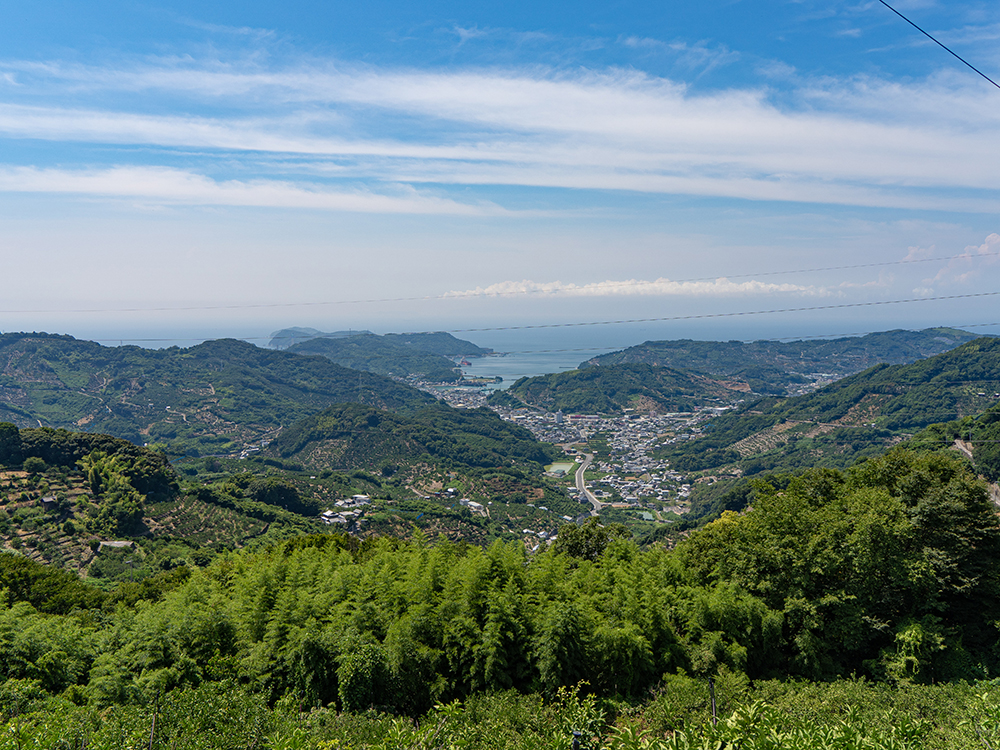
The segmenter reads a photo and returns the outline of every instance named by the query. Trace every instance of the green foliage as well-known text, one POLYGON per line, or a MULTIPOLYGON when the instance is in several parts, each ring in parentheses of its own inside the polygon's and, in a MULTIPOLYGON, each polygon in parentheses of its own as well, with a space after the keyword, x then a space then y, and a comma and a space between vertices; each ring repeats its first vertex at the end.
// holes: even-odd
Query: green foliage
POLYGON ((30 456, 24 460, 23 465, 24 470, 30 474, 39 474, 44 472, 47 467, 44 460, 36 456, 30 456))
POLYGON ((577 558, 594 561, 601 557, 610 542, 615 538, 628 539, 632 534, 623 524, 613 523, 606 526, 601 524, 598 518, 593 517, 581 526, 573 524, 565 524, 560 527, 554 547, 555 551, 563 553, 577 558))
POLYGON ((947 351, 977 337, 969 332, 946 328, 933 328, 920 331, 897 330, 831 340, 726 342, 680 340, 647 342, 621 351, 598 356, 586 362, 583 366, 603 366, 631 363, 641 363, 702 373, 718 378, 744 380, 755 393, 782 395, 790 385, 803 382, 816 371, 841 377, 856 373, 881 363, 905 364, 947 351))
MULTIPOLYGON (((726 514, 670 551, 657 545, 641 550, 619 530, 590 524, 561 530, 557 543, 530 556, 520 541, 482 547, 442 543, 310 534, 257 550, 227 553, 200 569, 188 564, 190 549, 173 540, 131 554, 157 573, 102 594, 71 576, 12 555, 0 556, 0 667, 10 708, 0 732, 20 733, 23 747, 62 732, 87 737, 91 747, 148 743, 155 714, 163 747, 221 743, 282 747, 567 747, 576 728, 590 747, 703 747, 705 742, 743 742, 745 747, 973 748, 998 722, 996 685, 968 683, 997 673, 1000 608, 1000 524, 981 484, 957 455, 897 450, 847 471, 817 470, 773 484, 758 481, 750 511, 726 514), (720 723, 710 725, 707 677, 714 677, 720 723), (831 681, 824 686, 787 680, 788 676, 831 681)), ((256 479, 240 476, 211 491, 245 493, 256 479)), ((87 459, 99 468, 107 456, 87 459)))
POLYGON ((103 593, 85 584, 75 574, 38 563, 16 554, 0 554, 0 590, 4 591, 8 603, 27 602, 40 612, 54 614, 67 614, 76 609, 100 608, 105 598, 103 593))
POLYGON ((390 680, 389 669, 384 651, 378 644, 361 643, 354 646, 348 646, 340 657, 337 669, 338 695, 342 707, 349 711, 361 711, 377 705, 387 705, 389 697, 390 680))
MULTIPOLYGON (((69 429, 85 423, 89 431, 109 434, 137 443, 157 443, 176 453, 196 455, 226 452, 270 437, 276 429, 338 402, 360 402, 387 409, 406 409, 433 403, 433 397, 390 379, 370 372, 359 382, 359 372, 341 367, 326 359, 266 350, 238 340, 211 341, 186 349, 148 350, 133 346, 107 347, 65 336, 20 333, 0 335, 0 361, 3 373, 0 408, 5 418, 25 428, 40 423, 69 429)), ((10 463, 17 447, 0 438, 0 463, 10 463)), ((57 463, 46 455, 39 455, 50 464, 57 463)), ((104 446, 90 448, 113 452, 104 446)))
MULTIPOLYGON (((525 429, 504 421, 488 409, 459 410, 438 404, 405 416, 354 404, 341 404, 290 426, 270 445, 270 450, 285 458, 295 457, 311 464, 338 465, 344 468, 392 463, 449 462, 468 467, 491 468, 518 465, 543 465, 552 459, 554 448, 539 442, 525 429)), ((371 478, 377 485, 381 480, 371 478)))
POLYGON ((717 403, 719 398, 732 398, 735 394, 722 382, 665 367, 656 367, 643 363, 595 367, 529 378, 521 378, 505 391, 496 391, 490 398, 490 403, 497 405, 532 406, 551 411, 594 413, 619 413, 626 408, 667 412, 692 411, 697 406, 717 403))
POLYGON ((939 355, 908 365, 880 365, 836 382, 811 394, 786 399, 765 398, 737 412, 715 418, 707 425, 705 437, 664 447, 655 455, 669 460, 680 471, 703 471, 737 463, 745 474, 796 470, 819 465, 845 468, 860 459, 880 454, 906 434, 968 414, 974 414, 995 403, 994 392, 1000 392, 1000 339, 985 338, 976 340, 939 355), (780 431, 771 430, 780 424, 780 431))
POLYGON ((390 337, 371 334, 361 334, 356 336, 333 338, 318 337, 292 345, 286 351, 306 355, 320 355, 344 367, 400 378, 411 376, 424 380, 439 382, 454 382, 461 378, 460 372, 456 372, 455 364, 447 357, 405 344, 390 337))
POLYGON ((7 466, 20 464, 22 460, 20 431, 14 424, 7 422, 0 422, 0 466, 7 465, 7 466))
MULTIPOLYGON (((728 512, 678 548, 688 576, 698 585, 736 583, 781 617, 792 650, 785 650, 786 663, 766 659, 767 668, 819 677, 862 671, 901 681, 926 681, 980 676, 995 667, 991 646, 997 635, 995 626, 981 619, 981 611, 1000 611, 1000 581, 992 563, 1000 552, 1000 525, 982 486, 956 456, 895 451, 864 463, 845 476, 830 470, 815 470, 791 481, 781 492, 760 484, 751 513, 741 516, 728 512)), ((751 660, 747 669, 753 675, 768 676, 755 670, 751 660)))

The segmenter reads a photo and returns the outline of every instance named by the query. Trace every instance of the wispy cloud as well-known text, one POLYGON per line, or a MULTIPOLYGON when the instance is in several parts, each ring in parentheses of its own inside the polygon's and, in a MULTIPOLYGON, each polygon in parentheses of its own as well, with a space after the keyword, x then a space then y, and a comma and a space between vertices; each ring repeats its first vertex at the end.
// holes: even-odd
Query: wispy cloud
MULTIPOLYGON (((1000 110, 983 101, 977 89, 941 81, 909 86, 870 79, 811 82, 795 92, 795 106, 774 104, 765 89, 733 89, 695 95, 686 85, 633 71, 567 72, 512 70, 423 71, 310 64, 280 71, 248 65, 163 60, 124 68, 9 62, 1 67, 31 81, 32 101, 0 101, 0 133, 8 137, 142 145, 165 150, 191 148, 305 156, 298 168, 321 175, 332 157, 354 179, 371 183, 434 183, 439 186, 492 184, 705 195, 750 199, 983 212, 1000 210, 1000 155, 994 145, 1000 110), (160 115, 156 102, 163 96, 187 102, 185 115, 160 115), (69 108, 67 99, 89 104, 69 108)), ((686 54, 719 53, 694 46, 678 51, 686 54)))
POLYGON ((469 205, 421 193, 408 186, 398 186, 396 194, 379 194, 360 189, 352 191, 334 190, 318 185, 308 186, 273 180, 217 181, 200 174, 176 169, 141 167, 119 167, 97 170, 42 169, 21 167, 0 169, 0 192, 59 193, 150 201, 167 204, 185 204, 332 210, 349 212, 463 215, 494 215, 508 213, 492 204, 469 205))
POLYGON ((718 279, 706 281, 672 281, 666 278, 659 278, 655 280, 639 280, 607 281, 579 284, 556 281, 550 282, 537 282, 528 280, 499 282, 488 286, 468 290, 447 292, 447 297, 466 297, 536 295, 556 295, 570 297, 648 296, 744 296, 782 293, 815 296, 826 295, 826 290, 811 286, 767 283, 754 280, 735 282, 723 277, 718 279))
POLYGON ((666 55, 674 59, 681 65, 690 69, 698 69, 704 73, 721 66, 735 62, 742 56, 724 45, 711 45, 705 41, 690 43, 683 41, 673 41, 669 42, 653 38, 630 35, 620 37, 618 41, 627 47, 638 50, 666 55))
MULTIPOLYGON (((990 233, 981 244, 966 246, 962 253, 951 258, 930 277, 923 279, 917 290, 923 293, 933 292, 936 287, 967 283, 982 276, 985 269, 996 264, 1000 259, 1000 234, 990 233)), ((910 247, 905 260, 928 258, 935 253, 936 248, 932 246, 927 248, 910 247)))

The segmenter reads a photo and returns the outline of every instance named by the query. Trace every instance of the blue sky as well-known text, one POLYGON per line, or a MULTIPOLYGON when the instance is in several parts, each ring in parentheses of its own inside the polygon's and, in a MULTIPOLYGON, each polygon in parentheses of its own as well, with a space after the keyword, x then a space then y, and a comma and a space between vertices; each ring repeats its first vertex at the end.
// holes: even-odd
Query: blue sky
MULTIPOLYGON (((8 4, 0 33, 0 250, 4 278, 0 330, 46 330, 109 340, 259 335, 287 325, 378 330, 455 330, 642 319, 661 322, 601 327, 608 345, 633 338, 807 336, 933 325, 972 326, 996 334, 1000 245, 1000 92, 876 2, 523 3, 373 2, 274 3, 42 2, 8 4)), ((905 0, 892 4, 993 78, 1000 77, 1000 7, 996 3, 905 0)), ((492 332, 476 331, 466 337, 489 343, 492 332)))

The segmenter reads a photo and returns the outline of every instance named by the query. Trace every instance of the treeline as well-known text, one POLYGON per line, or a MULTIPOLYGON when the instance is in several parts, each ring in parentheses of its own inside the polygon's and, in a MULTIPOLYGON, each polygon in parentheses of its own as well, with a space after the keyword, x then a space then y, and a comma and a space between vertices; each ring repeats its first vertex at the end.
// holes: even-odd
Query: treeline
POLYGON ((323 357, 268 350, 240 341, 229 339, 210 341, 188 348, 145 349, 135 346, 106 347, 70 337, 36 333, 0 334, 0 370, 4 387, 0 393, 0 420, 13 422, 23 427, 39 424, 73 429, 82 424, 90 431, 107 433, 139 443, 161 444, 175 454, 196 456, 236 451, 250 442, 270 437, 276 429, 338 402, 362 402, 386 409, 418 408, 435 402, 432 396, 384 376, 347 369, 323 357))
POLYGON ((369 333, 337 338, 317 337, 291 345, 286 351, 298 354, 323 356, 341 366, 398 378, 414 377, 437 382, 454 382, 461 379, 461 374, 451 360, 446 357, 415 346, 405 344, 396 339, 369 333))
POLYGON ((729 342, 683 340, 652 341, 593 358, 581 366, 601 366, 638 362, 696 372, 718 378, 744 380, 755 393, 783 395, 788 385, 809 382, 817 371, 840 377, 859 372, 880 363, 904 364, 935 355, 975 338, 975 334, 948 328, 936 328, 919 331, 896 330, 830 340, 729 342))
POLYGON ((532 465, 536 468, 554 460, 559 450, 536 440, 528 430, 505 421, 489 409, 458 410, 439 404, 406 415, 396 414, 358 404, 338 404, 317 415, 301 420, 283 431, 269 447, 269 452, 283 458, 348 468, 360 467, 385 469, 390 473, 400 466, 424 461, 436 464, 444 462, 466 467, 485 468, 532 465))
POLYGON ((698 439, 666 446, 657 453, 679 471, 701 471, 738 463, 746 474, 772 469, 787 470, 819 465, 845 466, 856 458, 879 452, 895 437, 954 419, 963 414, 975 414, 995 404, 1000 387, 1000 339, 984 338, 966 343, 949 352, 907 365, 880 365, 838 381, 811 394, 788 398, 767 398, 745 406, 740 411, 714 418, 706 427, 706 434, 698 439), (733 444, 788 421, 803 424, 783 434, 778 446, 744 460, 733 444), (833 433, 819 434, 808 428, 820 426, 825 430, 836 427, 833 433))
MULTIPOLYGON (((102 434, 75 432, 62 429, 42 428, 18 429, 14 424, 0 422, 0 466, 20 466, 28 459, 39 459, 42 463, 32 462, 37 470, 44 471, 48 465, 77 470, 79 462, 98 453, 109 461, 117 461, 129 483, 139 492, 155 499, 169 496, 178 490, 175 474, 166 457, 162 454, 139 447, 125 440, 102 434)), ((99 469, 92 479, 92 483, 100 487, 99 469)))
POLYGON ((593 367, 561 373, 519 379, 508 390, 494 392, 489 401, 495 405, 518 407, 526 405, 554 411, 608 414, 619 413, 628 408, 669 412, 689 411, 710 401, 715 402, 720 397, 731 398, 736 394, 718 380, 666 367, 656 367, 643 362, 593 367))
POLYGON ((810 471, 780 490, 758 484, 749 513, 725 515, 671 551, 657 546, 642 551, 618 529, 567 528, 553 546, 529 557, 521 541, 481 548, 445 543, 431 546, 418 535, 410 544, 387 538, 362 542, 344 536, 305 536, 254 554, 234 553, 163 587, 126 609, 88 600, 72 584, 77 608, 68 614, 10 588, 0 619, 0 670, 9 679, 37 680, 46 692, 96 707, 147 702, 172 690, 227 679, 273 702, 288 694, 306 706, 321 704, 352 712, 374 707, 418 717, 437 704, 505 689, 554 695, 559 688, 584 682, 595 696, 643 697, 669 674, 740 674, 751 680, 792 677, 825 680, 857 675, 895 685, 983 679, 1000 670, 1000 524, 981 484, 958 456, 896 451, 846 472, 810 471))

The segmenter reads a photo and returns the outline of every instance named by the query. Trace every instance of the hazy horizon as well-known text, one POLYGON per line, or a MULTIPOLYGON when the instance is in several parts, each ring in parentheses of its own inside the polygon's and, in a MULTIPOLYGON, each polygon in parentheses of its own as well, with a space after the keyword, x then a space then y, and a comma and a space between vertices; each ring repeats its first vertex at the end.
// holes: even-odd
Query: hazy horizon
MULTIPOLYGON (((0 32, 0 253, 4 276, 0 330, 39 329, 107 339, 258 337, 287 325, 380 330, 454 330, 658 318, 672 319, 659 337, 745 338, 829 335, 901 327, 993 324, 1000 253, 1000 92, 878 3, 822 2, 655 4, 645 2, 477 5, 446 0, 385 0, 352 6, 297 0, 288 3, 97 0, 87 4, 42 0, 28 13, 9 13, 0 32), (733 316, 781 309, 781 314, 733 316)), ((933 3, 900 0, 898 9, 988 74, 1000 72, 1000 6, 975 2, 933 3)))

